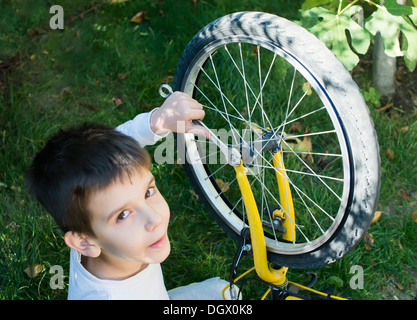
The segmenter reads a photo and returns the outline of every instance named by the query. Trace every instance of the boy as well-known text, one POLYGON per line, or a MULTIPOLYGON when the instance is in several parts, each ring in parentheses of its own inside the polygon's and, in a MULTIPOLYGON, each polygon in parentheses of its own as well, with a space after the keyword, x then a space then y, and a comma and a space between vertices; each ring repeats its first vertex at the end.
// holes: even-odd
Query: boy
MULTIPOLYGON (((115 129, 106 126, 90 124, 60 132, 50 139, 43 149, 36 157, 26 176, 28 186, 53 217, 64 232, 65 243, 71 248, 70 261, 70 273, 68 299, 169 299, 164 283, 160 263, 166 259, 170 252, 170 245, 167 234, 170 213, 168 205, 156 187, 154 178, 150 170, 151 162, 149 155, 141 146, 153 144, 164 135, 176 130, 178 121, 185 121, 185 132, 190 132, 208 137, 208 133, 204 128, 191 124, 192 119, 201 119, 205 116, 201 105, 185 94, 176 91, 163 104, 160 108, 138 116, 115 129)), ((225 285, 226 281, 209 279, 213 290, 225 285)), ((177 297, 187 297, 181 288, 177 297)))

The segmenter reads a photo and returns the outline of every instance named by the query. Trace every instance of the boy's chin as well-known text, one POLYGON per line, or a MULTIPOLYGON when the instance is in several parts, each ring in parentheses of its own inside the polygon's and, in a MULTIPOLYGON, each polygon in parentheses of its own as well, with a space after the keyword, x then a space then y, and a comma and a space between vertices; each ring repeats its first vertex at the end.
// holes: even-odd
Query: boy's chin
POLYGON ((171 247, 169 242, 168 240, 167 246, 166 250, 165 248, 166 252, 164 257, 160 263, 161 263, 167 259, 171 251, 171 247))
POLYGON ((171 251, 171 248, 170 243, 168 240, 166 244, 163 248, 162 247, 155 257, 155 262, 153 263, 161 263, 167 259, 171 251))

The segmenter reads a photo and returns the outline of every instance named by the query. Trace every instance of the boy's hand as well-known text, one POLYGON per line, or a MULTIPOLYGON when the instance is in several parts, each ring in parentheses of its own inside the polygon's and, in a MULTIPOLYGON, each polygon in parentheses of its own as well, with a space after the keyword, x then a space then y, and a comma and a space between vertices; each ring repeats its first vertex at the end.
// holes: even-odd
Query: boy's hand
POLYGON ((209 139, 209 132, 203 127, 192 123, 192 120, 202 120, 205 114, 202 105, 188 95, 178 91, 172 93, 165 101, 160 108, 154 111, 151 116, 150 123, 152 131, 156 134, 163 135, 168 132, 191 133, 203 136, 209 139), (179 122, 183 122, 183 124, 179 124, 179 122))

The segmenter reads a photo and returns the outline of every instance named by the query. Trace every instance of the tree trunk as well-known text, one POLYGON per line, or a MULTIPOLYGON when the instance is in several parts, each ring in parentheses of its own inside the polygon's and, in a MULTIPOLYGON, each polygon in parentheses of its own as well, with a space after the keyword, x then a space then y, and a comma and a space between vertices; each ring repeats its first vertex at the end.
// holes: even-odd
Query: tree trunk
MULTIPOLYGON (((373 54, 373 86, 380 92, 384 95, 389 96, 394 95, 395 91, 395 85, 396 81, 395 77, 396 69, 396 58, 391 57, 386 55, 384 51, 384 46, 382 38, 379 32, 378 32, 375 37, 374 49, 373 54)), ((406 0, 397 0, 397 3, 404 5, 406 4, 406 0)))
POLYGON ((384 51, 384 46, 382 38, 379 32, 375 35, 375 40, 373 52, 373 62, 372 66, 373 78, 373 85, 378 91, 384 95, 388 96, 392 96, 395 92, 395 84, 396 62, 396 58, 386 55, 384 51))

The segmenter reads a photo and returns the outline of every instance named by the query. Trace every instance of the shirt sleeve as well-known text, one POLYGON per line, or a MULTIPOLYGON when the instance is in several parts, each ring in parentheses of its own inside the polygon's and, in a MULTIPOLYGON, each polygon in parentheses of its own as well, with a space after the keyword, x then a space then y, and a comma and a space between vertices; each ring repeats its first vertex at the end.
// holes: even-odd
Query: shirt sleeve
POLYGON ((168 133, 164 135, 158 135, 153 132, 150 126, 150 118, 152 114, 157 108, 149 112, 145 113, 138 114, 135 118, 124 123, 115 128, 115 130, 132 137, 137 140, 140 146, 144 147, 148 145, 154 145, 158 141, 168 135, 168 133))

